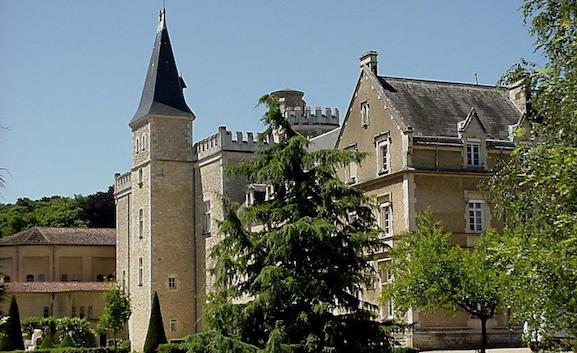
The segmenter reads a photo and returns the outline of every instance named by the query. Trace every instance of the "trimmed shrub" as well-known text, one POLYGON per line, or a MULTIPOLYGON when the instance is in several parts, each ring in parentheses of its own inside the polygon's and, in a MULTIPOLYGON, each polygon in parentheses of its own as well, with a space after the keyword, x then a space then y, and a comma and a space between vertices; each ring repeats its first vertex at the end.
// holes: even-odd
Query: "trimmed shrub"
POLYGON ((188 350, 185 343, 179 343, 178 344, 174 343, 166 343, 168 344, 163 344, 159 345, 157 349, 157 353, 187 353, 188 350))
POLYGON ((65 334, 59 346, 61 348, 71 347, 75 347, 74 340, 73 342, 72 337, 67 334, 65 334))
POLYGON ((43 339, 39 348, 42 349, 50 349, 55 347, 49 335, 46 335, 43 339))
POLYGON ((0 348, 1 351, 24 350, 24 342, 23 342, 19 311, 15 296, 12 296, 11 302, 8 315, 8 318, 4 328, 4 332, 5 336, 1 343, 3 344, 0 348))
POLYGON ((419 351, 417 348, 405 346, 398 346, 392 348, 392 353, 419 353, 419 351))
POLYGON ((154 294, 151 310, 151 314, 146 338, 144 346, 144 353, 155 353, 159 345, 167 343, 167 341, 164 329, 163 323, 158 296, 156 292, 154 294))

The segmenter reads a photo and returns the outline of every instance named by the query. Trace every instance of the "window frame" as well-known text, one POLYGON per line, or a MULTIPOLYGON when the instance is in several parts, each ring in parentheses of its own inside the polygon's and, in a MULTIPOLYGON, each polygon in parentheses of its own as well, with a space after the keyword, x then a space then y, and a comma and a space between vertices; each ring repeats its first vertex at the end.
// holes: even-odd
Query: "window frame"
POLYGON ((391 170, 390 146, 390 141, 387 137, 377 143, 376 157, 377 165, 377 175, 385 174, 389 174, 391 170), (386 153, 383 153, 383 149, 387 148, 386 149, 386 153))
POLYGON ((139 257, 139 261, 138 276, 138 286, 141 287, 143 286, 143 258, 141 257, 139 257))
POLYGON ((483 166, 481 155, 481 142, 479 141, 474 141, 468 140, 466 143, 466 153, 467 167, 474 168, 479 168, 483 166), (476 160, 475 157, 475 152, 473 148, 474 147, 476 147, 476 160))
POLYGON ((178 287, 177 286, 176 276, 174 275, 169 275, 168 278, 168 289, 173 290, 177 290, 178 287))
POLYGON ((478 199, 468 199, 467 202, 467 209, 466 213, 467 219, 467 231, 470 233, 483 233, 486 228, 485 205, 485 201, 478 199), (480 224, 476 223, 480 218, 480 224), (477 209, 476 205, 481 205, 477 209), (477 227, 479 224, 479 228, 477 227), (470 206, 473 205, 473 207, 470 206))
POLYGON ((211 200, 204 200, 203 203, 203 209, 204 209, 202 225, 203 228, 201 233, 208 236, 211 235, 212 217, 212 207, 211 200))
POLYGON ((393 236, 393 213, 392 202, 388 201, 384 201, 379 204, 379 227, 381 231, 379 238, 383 239, 387 239, 393 236))
POLYGON ((368 100, 363 100, 365 101, 360 102, 360 109, 361 127, 366 128, 370 125, 370 105, 368 100))
POLYGON ((138 233, 139 239, 143 239, 144 227, 144 210, 143 208, 139 208, 138 213, 138 233))

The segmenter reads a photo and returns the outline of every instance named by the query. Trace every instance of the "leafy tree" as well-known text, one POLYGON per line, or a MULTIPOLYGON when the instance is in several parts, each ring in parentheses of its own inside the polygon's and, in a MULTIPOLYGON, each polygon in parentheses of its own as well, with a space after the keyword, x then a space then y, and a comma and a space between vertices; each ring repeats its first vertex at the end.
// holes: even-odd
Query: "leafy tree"
POLYGON ((84 215, 84 219, 86 219, 89 227, 102 228, 114 228, 116 225, 115 217, 116 215, 115 210, 114 189, 111 185, 106 192, 98 192, 85 197, 82 203, 82 207, 84 215))
POLYGON ((123 329, 131 314, 130 302, 129 298, 125 292, 117 286, 116 286, 106 291, 104 295, 105 305, 96 330, 102 334, 106 334, 107 332, 112 331, 114 336, 115 352, 117 348, 117 342, 116 340, 118 332, 123 329))
POLYGON ((62 340, 66 338, 66 336, 70 336, 73 342, 77 345, 81 347, 93 347, 96 345, 95 336, 93 331, 90 327, 89 323, 86 319, 82 319, 77 317, 64 317, 62 318, 58 318, 56 322, 56 327, 59 334, 62 340))
POLYGON ((155 291, 153 298, 151 313, 147 334, 145 341, 144 348, 144 353, 155 353, 159 345, 167 343, 162 317, 160 305, 158 296, 155 291))
MULTIPOLYGON (((519 146, 513 154, 512 159, 498 171, 488 186, 497 209, 507 226, 502 237, 495 235, 494 262, 509 274, 503 297, 517 319, 521 322, 525 321, 541 335, 546 336, 562 331, 577 338, 577 177, 575 171, 577 167, 577 2, 573 0, 524 0, 522 7, 523 14, 536 41, 536 48, 544 54, 547 63, 541 68, 521 63, 513 67, 504 77, 505 82, 525 76, 532 92, 530 117, 539 123, 532 132, 535 137, 533 146, 519 146)), ((577 339, 572 346, 577 347, 577 339)))
POLYGON ((0 204, 0 236, 10 235, 35 226, 54 227, 115 227, 115 206, 112 186, 105 192, 99 192, 86 196, 77 195, 73 197, 66 197, 58 196, 46 197, 36 200, 25 198, 18 199, 14 204, 0 204))
POLYGON ((226 201, 226 218, 220 225, 220 232, 226 236, 212 249, 212 255, 218 262, 212 271, 216 281, 206 312, 207 331, 190 345, 199 348, 208 340, 210 352, 388 352, 390 348, 390 325, 375 321, 376 307, 358 298, 357 294, 374 281, 374 270, 369 262, 369 253, 382 249, 369 201, 360 190, 349 187, 336 177, 336 170, 351 162, 360 162, 364 154, 339 150, 307 151, 308 139, 294 131, 280 112, 278 101, 270 96, 263 96, 260 101, 269 108, 263 120, 269 126, 260 139, 274 131, 280 132, 280 141, 267 149, 259 151, 256 160, 240 164, 229 171, 234 175, 270 185, 274 191, 274 198, 240 208, 226 201))
POLYGON ((0 349, 1 351, 24 350, 24 344, 22 336, 22 332, 20 324, 20 317, 17 303, 16 299, 13 295, 11 301, 9 310, 7 322, 5 323, 4 330, 5 337, 3 340, 3 345, 0 349))
POLYGON ((485 352, 487 345, 487 336, 486 323, 494 314, 499 302, 501 286, 501 273, 494 268, 487 255, 487 248, 484 241, 479 241, 473 249, 464 249, 454 245, 451 233, 444 232, 441 223, 434 221, 431 211, 426 211, 418 216, 418 230, 414 233, 405 233, 400 235, 390 253, 392 261, 389 267, 394 280, 385 287, 383 296, 394 300, 397 313, 403 313, 411 308, 427 311, 442 309, 461 309, 481 321, 481 352, 485 352))

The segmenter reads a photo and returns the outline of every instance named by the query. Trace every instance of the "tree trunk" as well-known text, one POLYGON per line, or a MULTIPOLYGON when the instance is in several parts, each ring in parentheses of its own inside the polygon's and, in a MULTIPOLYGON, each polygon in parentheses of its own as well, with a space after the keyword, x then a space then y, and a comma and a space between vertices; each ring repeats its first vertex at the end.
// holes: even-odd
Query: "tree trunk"
POLYGON ((481 322, 481 342, 480 353, 486 353, 487 345, 488 345, 487 334, 487 328, 486 326, 488 318, 482 317, 480 318, 481 322))

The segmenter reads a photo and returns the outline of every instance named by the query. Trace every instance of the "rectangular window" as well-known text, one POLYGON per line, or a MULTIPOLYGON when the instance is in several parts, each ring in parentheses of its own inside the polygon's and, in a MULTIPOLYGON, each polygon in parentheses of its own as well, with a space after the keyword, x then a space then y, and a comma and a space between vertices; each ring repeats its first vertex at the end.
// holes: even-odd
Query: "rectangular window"
POLYGON ((203 234, 210 234, 211 232, 211 205, 210 201, 204 201, 204 209, 203 230, 203 234))
POLYGON ((389 141, 385 140, 378 144, 377 155, 377 170, 379 174, 386 173, 390 172, 390 160, 389 141))
POLYGON ((141 286, 143 285, 143 260, 141 256, 139 259, 138 280, 138 285, 141 286))
POLYGON ((68 274, 61 274, 61 281, 63 282, 67 282, 68 280, 68 274))
POLYGON ((380 205, 380 216, 379 218, 380 222, 380 226, 382 230, 382 237, 389 237, 393 235, 392 224, 392 206, 390 202, 385 202, 380 205))
POLYGON ((74 304, 71 309, 71 317, 76 317, 77 315, 77 308, 74 304))
POLYGON ((138 216, 138 228, 139 238, 143 238, 143 229, 144 225, 143 214, 143 209, 139 209, 138 216))
POLYGON ((176 279, 177 278, 170 276, 172 277, 168 277, 168 285, 170 289, 175 289, 177 288, 176 279))
POLYGON ((365 102, 361 102, 360 108, 361 118, 361 126, 363 127, 367 127, 369 124, 369 105, 368 101, 363 101, 365 102))
POLYGON ((93 306, 91 305, 90 304, 87 308, 87 317, 90 319, 94 318, 93 313, 93 306))
POLYGON ((478 143, 469 143, 471 142, 467 143, 467 165, 473 167, 477 167, 481 166, 480 153, 480 144, 478 143))
POLYGON ((177 330, 177 320, 175 319, 171 319, 170 322, 170 331, 172 332, 176 332, 177 330))
POLYGON ((43 309, 43 318, 47 318, 51 315, 50 314, 49 306, 44 306, 43 309))
POLYGON ((482 201, 477 201, 471 200, 468 204, 468 210, 469 230, 472 232, 482 232, 484 229, 484 210, 482 201))
POLYGON ((85 318, 85 306, 80 306, 79 316, 81 319, 85 318))

